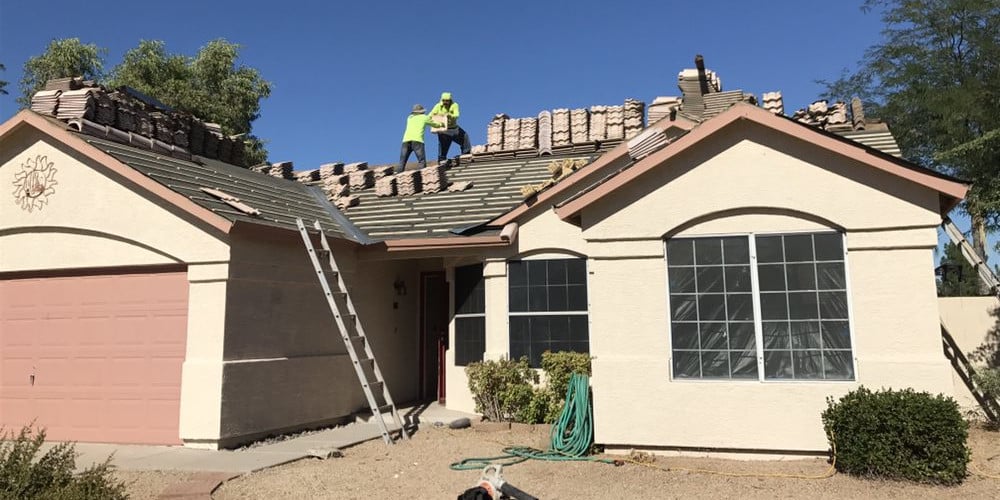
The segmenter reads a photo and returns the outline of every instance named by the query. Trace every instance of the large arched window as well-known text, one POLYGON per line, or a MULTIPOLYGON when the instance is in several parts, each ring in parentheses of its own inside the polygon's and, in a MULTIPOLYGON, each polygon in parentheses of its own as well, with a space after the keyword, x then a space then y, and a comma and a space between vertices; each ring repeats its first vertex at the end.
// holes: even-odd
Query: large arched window
POLYGON ((675 237, 666 242, 671 328, 672 373, 675 379, 829 380, 851 380, 855 378, 853 358, 843 235, 835 232, 786 234, 758 234, 718 237, 675 237))

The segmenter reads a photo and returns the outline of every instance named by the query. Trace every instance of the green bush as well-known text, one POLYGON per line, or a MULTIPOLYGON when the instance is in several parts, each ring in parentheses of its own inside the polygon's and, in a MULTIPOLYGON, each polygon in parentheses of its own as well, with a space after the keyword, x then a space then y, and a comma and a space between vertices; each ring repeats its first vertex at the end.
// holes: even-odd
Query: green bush
POLYGON ((538 375, 529 365, 526 357, 516 361, 507 359, 482 361, 469 364, 465 370, 468 377, 469 387, 475 401, 476 411, 483 414, 485 418, 491 421, 517 421, 519 412, 523 414, 524 410, 530 403, 534 394, 533 385, 538 382, 538 375))
POLYGON ((486 419, 493 421, 511 421, 523 423, 554 423, 561 413, 572 373, 591 374, 590 362, 591 358, 588 354, 571 352, 545 352, 542 356, 541 366, 546 375, 546 384, 541 387, 534 387, 539 381, 538 372, 530 367, 526 358, 517 361, 504 359, 497 361, 490 360, 472 363, 466 367, 469 384, 476 406, 476 411, 483 414, 486 419))
POLYGON ((128 498, 124 484, 113 477, 109 458, 103 463, 94 465, 78 475, 74 475, 76 454, 73 443, 61 443, 40 454, 45 438, 45 430, 32 431, 27 425, 17 435, 0 428, 0 499, 31 500, 35 499, 56 500, 115 500, 128 498))
POLYGON ((966 445, 968 425, 962 417, 957 404, 953 399, 911 390, 882 390, 875 393, 863 387, 847 394, 838 401, 828 397, 828 407, 822 414, 822 420, 828 436, 836 451, 836 466, 838 471, 866 477, 896 479, 950 485, 960 483, 966 476, 970 453, 966 445))

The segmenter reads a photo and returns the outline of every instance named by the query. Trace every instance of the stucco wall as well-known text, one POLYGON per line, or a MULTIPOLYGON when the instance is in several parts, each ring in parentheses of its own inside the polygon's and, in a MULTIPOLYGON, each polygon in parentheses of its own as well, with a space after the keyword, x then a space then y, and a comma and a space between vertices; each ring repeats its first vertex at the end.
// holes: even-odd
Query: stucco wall
POLYGON ((188 339, 182 377, 180 432, 182 440, 216 440, 220 429, 219 410, 221 388, 222 314, 226 293, 226 263, 229 258, 229 248, 222 235, 212 235, 201 229, 192 217, 139 190, 125 188, 116 174, 30 128, 24 128, 7 135, 0 149, 0 184, 4 187, 0 208, 0 272, 139 266, 187 263, 189 284, 188 339), (46 204, 28 211, 17 205, 11 193, 15 176, 26 162, 41 157, 53 164, 55 184, 46 204))
MULTIPOLYGON (((984 297, 943 297, 939 299, 941 321, 963 353, 967 356, 981 350, 988 352, 996 352, 1000 342, 1000 304, 996 297, 988 296, 984 297)), ((958 374, 953 371, 954 392, 956 399, 963 410, 976 411, 978 404, 958 374)), ((983 361, 977 358, 971 360, 975 366, 979 366, 983 361)))
MULTIPOLYGON (((360 385, 333 318, 298 234, 286 231, 266 235, 256 231, 246 235, 234 230, 227 305, 222 408, 222 438, 226 441, 330 423, 367 407, 360 385)), ((416 277, 404 262, 381 262, 376 265, 358 265, 354 258, 354 248, 348 244, 336 244, 334 249, 358 313, 394 399, 399 402, 415 399, 417 366, 415 325, 417 293, 397 298, 392 284, 400 272, 415 289, 416 277)))
MULTIPOLYGON (((522 221, 518 242, 518 256, 559 248, 588 256, 590 324, 596 442, 617 445, 820 451, 828 447, 819 419, 827 396, 839 396, 862 384, 873 387, 908 387, 951 394, 950 367, 941 353, 933 270, 938 198, 936 192, 817 149, 802 142, 754 127, 735 125, 708 144, 697 146, 583 211, 581 228, 562 222, 550 211, 539 208, 522 221), (858 380, 850 382, 777 382, 671 381, 669 369, 669 324, 663 238, 669 236, 831 229, 846 230, 848 276, 858 380)), ((497 357, 507 352, 506 281, 503 258, 487 261, 487 357, 497 357)), ((466 410, 471 404, 449 398, 448 406, 466 410)))

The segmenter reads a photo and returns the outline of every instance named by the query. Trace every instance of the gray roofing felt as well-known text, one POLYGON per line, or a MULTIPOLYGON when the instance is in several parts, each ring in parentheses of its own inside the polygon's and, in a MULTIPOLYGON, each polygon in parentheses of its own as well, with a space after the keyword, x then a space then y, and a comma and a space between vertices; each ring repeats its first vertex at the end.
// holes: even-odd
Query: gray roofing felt
POLYGON ((317 189, 292 181, 267 176, 236 166, 210 159, 199 159, 199 163, 165 156, 157 153, 86 135, 80 135, 82 139, 134 169, 218 215, 235 222, 240 221, 296 229, 295 218, 300 217, 311 227, 313 221, 318 220, 324 229, 332 236, 353 240, 358 239, 348 234, 353 232, 338 221, 343 218, 317 189), (239 199, 243 203, 260 211, 260 215, 250 215, 205 192, 201 188, 220 190, 239 199))
POLYGON ((485 223, 520 205, 525 200, 520 191, 522 185, 539 183, 552 177, 547 167, 554 159, 579 158, 591 161, 601 153, 592 151, 587 153, 574 153, 538 157, 479 160, 454 167, 446 171, 447 180, 452 182, 473 181, 472 187, 464 191, 416 194, 412 196, 378 197, 372 189, 359 192, 360 204, 345 211, 349 219, 375 240, 452 236, 454 231, 485 223))

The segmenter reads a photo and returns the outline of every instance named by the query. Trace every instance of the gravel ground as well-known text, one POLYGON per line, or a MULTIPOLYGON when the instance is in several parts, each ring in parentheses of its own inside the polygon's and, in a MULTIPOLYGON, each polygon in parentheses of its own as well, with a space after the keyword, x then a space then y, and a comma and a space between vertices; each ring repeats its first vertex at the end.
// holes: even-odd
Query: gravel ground
POLYGON ((187 480, 192 474, 185 472, 155 471, 145 471, 141 472, 127 471, 115 471, 114 476, 125 483, 129 494, 130 498, 138 500, 143 499, 155 499, 171 484, 182 482, 187 480))
MULTIPOLYGON (((559 463, 531 461, 504 468, 504 479, 536 497, 547 499, 614 498, 799 498, 1000 498, 1000 480, 973 474, 959 487, 937 487, 885 481, 862 480, 839 474, 825 479, 780 478, 772 475, 822 476, 830 467, 825 460, 747 461, 701 458, 657 457, 653 465, 670 471, 631 464, 619 467, 598 463, 559 463), (758 474, 750 477, 687 471, 680 468, 716 471, 731 474, 758 474)), ((543 432, 528 428, 490 431, 475 427, 463 430, 426 429, 414 435, 412 440, 389 449, 380 441, 373 441, 345 450, 345 457, 326 461, 305 460, 246 476, 226 483, 213 497, 219 499, 335 498, 339 499, 414 498, 427 499, 454 498, 477 482, 480 471, 451 471, 447 465, 462 458, 499 455, 503 447, 510 445, 539 446, 543 432)), ((991 475, 1000 476, 1000 433, 971 429, 970 436, 974 467, 991 475)))

